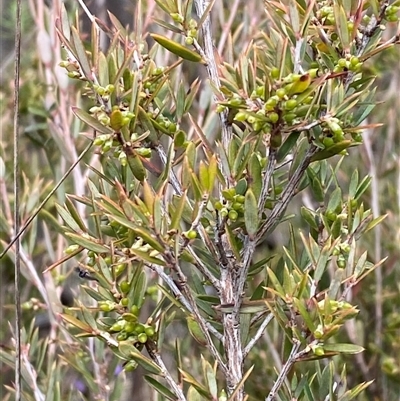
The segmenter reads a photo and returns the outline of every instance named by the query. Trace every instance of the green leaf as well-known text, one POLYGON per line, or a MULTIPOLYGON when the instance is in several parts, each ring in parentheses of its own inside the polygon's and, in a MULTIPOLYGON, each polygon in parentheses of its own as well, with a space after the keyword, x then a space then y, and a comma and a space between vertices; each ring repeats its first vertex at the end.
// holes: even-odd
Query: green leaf
POLYGON ((317 216, 315 212, 309 209, 304 206, 302 206, 301 209, 301 215, 306 222, 312 229, 317 230, 318 230, 318 225, 316 220, 317 216))
POLYGON ((203 397, 195 387, 196 386, 190 386, 187 393, 187 400, 190 401, 203 401, 204 399, 203 397))
POLYGON ((70 196, 68 194, 66 197, 65 204, 68 210, 75 221, 83 232, 86 232, 87 230, 83 221, 75 206, 71 200, 70 196))
POLYGON ((290 133, 286 140, 284 142, 280 147, 277 153, 277 161, 280 162, 291 152, 301 134, 301 131, 296 131, 291 133, 290 133))
POLYGON ((217 160, 215 155, 212 155, 212 156, 209 161, 208 172, 209 178, 209 182, 208 193, 211 193, 216 186, 217 184, 216 179, 218 171, 218 169, 217 160))
POLYGON ((244 216, 246 229, 249 236, 250 240, 254 240, 256 234, 258 229, 259 224, 258 211, 258 206, 256 198, 251 188, 246 191, 244 206, 244 216))
POLYGON ((164 36, 156 34, 149 34, 153 39, 163 47, 171 52, 176 55, 186 60, 194 62, 200 62, 204 63, 204 61, 200 55, 196 52, 164 36))
POLYGON ((199 164, 199 177, 200 185, 203 191, 203 193, 208 193, 208 190, 210 186, 210 182, 208 168, 206 164, 201 160, 199 164))
POLYGON ((184 83, 181 81, 179 85, 176 97, 176 118, 178 122, 180 122, 182 118, 184 113, 185 103, 185 99, 186 93, 184 83))
POLYGON ((348 26, 348 19, 346 15, 345 11, 343 7, 339 1, 335 1, 333 4, 333 9, 335 18, 336 26, 336 32, 340 39, 341 44, 345 53, 347 53, 349 49, 350 42, 348 26))
POLYGON ((198 323, 193 317, 189 316, 186 319, 188 329, 191 335, 199 344, 203 346, 207 346, 207 340, 198 323))
POLYGON ((82 68, 84 74, 86 78, 90 81, 92 80, 92 73, 88 58, 86 52, 86 50, 79 36, 79 34, 77 30, 74 26, 71 26, 72 40, 73 43, 76 51, 77 59, 82 68))
POLYGON ((327 211, 330 211, 335 212, 340 206, 341 208, 342 197, 342 193, 340 187, 337 187, 330 196, 329 202, 327 206, 327 211))
POLYGON ((248 166, 248 171, 250 186, 257 200, 261 197, 260 196, 262 188, 262 170, 259 159, 258 159, 257 155, 253 153, 249 161, 248 166))
POLYGON ((388 217, 388 214, 387 214, 380 216, 376 218, 369 222, 367 226, 363 232, 365 233, 371 230, 376 226, 379 224, 388 217))
POLYGON ((161 384, 159 380, 155 380, 153 377, 146 375, 145 374, 144 378, 158 393, 167 399, 174 401, 177 399, 176 395, 172 392, 166 387, 162 384, 161 384))
POLYGON ((353 174, 352 174, 349 186, 349 196, 351 199, 355 197, 357 186, 358 188, 359 174, 357 169, 355 170, 354 170, 353 174))
POLYGON ((185 209, 185 207, 187 199, 186 190, 180 197, 176 197, 178 200, 176 207, 173 213, 171 213, 171 223, 169 229, 172 230, 176 230, 180 229, 180 225, 182 222, 182 216, 185 209))
POLYGON ((59 205, 57 204, 55 204, 55 206, 57 210, 58 213, 64 221, 73 231, 77 232, 81 232, 81 228, 79 225, 71 215, 69 212, 59 205))
POLYGON ((217 395, 218 391, 216 376, 215 372, 210 363, 202 356, 201 355, 202 367, 203 373, 210 393, 213 399, 217 399, 217 395))
POLYGON ((85 308, 81 303, 80 307, 82 314, 85 320, 89 325, 93 331, 97 330, 97 325, 92 313, 89 312, 87 308, 85 308))
POLYGON ((312 334, 316 329, 316 327, 313 321, 313 319, 310 313, 305 306, 303 301, 298 299, 299 298, 293 298, 293 302, 299 312, 305 323, 307 327, 310 331, 312 334))
POLYGON ((158 25, 168 30, 178 34, 182 34, 182 30, 179 28, 163 20, 161 20, 157 18, 152 18, 152 21, 158 25))
POLYGON ((131 358, 137 362, 140 365, 147 371, 152 374, 158 375, 161 373, 161 369, 150 359, 141 354, 141 352, 135 347, 131 344, 128 344, 131 346, 126 348, 127 342, 124 341, 119 343, 119 348, 122 352, 121 348, 122 344, 123 343, 125 354, 129 349, 129 354, 131 358))
POLYGON ((209 399, 210 395, 206 387, 196 380, 196 378, 192 376, 192 375, 185 371, 181 370, 181 373, 185 382, 189 383, 196 390, 201 394, 209 399))
POLYGON ((147 286, 147 277, 144 271, 141 271, 139 274, 135 283, 135 285, 131 286, 131 290, 129 293, 129 298, 132 302, 132 305, 135 305, 139 307, 139 309, 141 308, 144 302, 144 297, 146 292, 147 286))
POLYGON ((135 255, 142 260, 147 262, 153 264, 164 266, 166 265, 165 261, 159 258, 154 257, 149 255, 149 253, 133 248, 131 248, 130 251, 135 255))
POLYGON ((96 131, 102 134, 109 135, 111 135, 115 132, 109 127, 105 126, 96 119, 89 114, 83 110, 76 107, 72 107, 73 112, 78 118, 96 131))
POLYGON ((66 236, 70 238, 73 242, 79 245, 84 247, 85 249, 90 250, 96 253, 107 253, 110 251, 108 247, 97 242, 96 241, 93 237, 90 237, 86 234, 78 235, 80 234, 70 233, 65 233, 66 236))
POLYGON ((341 353, 346 354, 357 354, 363 352, 365 349, 361 346, 354 344, 338 343, 340 344, 324 344, 323 347, 324 351, 341 353))
POLYGON ((332 247, 330 238, 328 238, 325 243, 325 244, 320 253, 318 258, 316 268, 315 267, 314 280, 317 282, 319 282, 327 267, 327 266, 331 251, 331 247, 332 247))
POLYGON ((336 143, 333 145, 329 147, 318 152, 311 157, 311 162, 327 159, 339 154, 341 152, 352 146, 353 142, 350 140, 343 140, 343 141, 336 143))
POLYGON ((90 333, 92 333, 92 330, 90 326, 85 323, 82 322, 76 318, 70 315, 66 314, 60 314, 60 317, 66 322, 80 329, 85 332, 90 333))
POLYGON ((369 187, 372 179, 371 176, 366 176, 361 182, 358 187, 356 192, 354 196, 354 199, 358 200, 362 195, 369 187))

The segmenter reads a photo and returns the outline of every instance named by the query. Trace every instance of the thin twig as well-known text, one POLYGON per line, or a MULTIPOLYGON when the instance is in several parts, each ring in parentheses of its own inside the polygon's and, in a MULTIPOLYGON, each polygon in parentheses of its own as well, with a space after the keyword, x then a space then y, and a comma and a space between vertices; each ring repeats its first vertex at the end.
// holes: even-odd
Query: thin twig
MULTIPOLYGON (((235 0, 235 2, 231 5, 229 18, 225 25, 224 26, 218 45, 218 54, 222 54, 224 50, 226 41, 229 36, 231 31, 232 25, 236 16, 239 4, 240 4, 240 0, 235 0)), ((223 9, 225 7, 221 4, 223 9)))
POLYGON ((146 342, 146 348, 151 358, 157 365, 161 369, 161 374, 165 379, 176 396, 178 401, 186 401, 186 398, 181 388, 178 384, 173 378, 169 372, 169 369, 165 365, 161 355, 157 352, 155 343, 150 340, 146 342))
MULTIPOLYGON (((190 313, 194 315, 194 312, 192 307, 186 298, 185 298, 180 290, 169 275, 167 275, 161 267, 153 264, 153 265, 146 264, 149 268, 157 273, 167 284, 173 293, 177 296, 184 306, 190 313)), ((223 337, 212 325, 205 321, 205 325, 210 333, 212 333, 218 340, 223 341, 223 337)))
POLYGON ((297 188, 307 168, 311 162, 312 156, 318 152, 318 148, 312 144, 309 148, 303 160, 298 167, 294 173, 285 189, 282 194, 281 198, 278 200, 267 219, 262 225, 257 235, 256 242, 259 243, 267 233, 271 231, 279 222, 281 216, 285 211, 297 188))
POLYGON ((263 179, 261 192, 258 204, 259 214, 259 219, 264 212, 265 204, 267 200, 270 184, 271 179, 274 172, 276 160, 276 149, 271 148, 269 153, 267 166, 265 172, 263 179))
MULTIPOLYGON (((197 255, 193 249, 192 246, 187 244, 186 247, 190 254, 195 258, 196 262, 196 267, 198 267, 200 272, 206 277, 218 292, 220 291, 220 286, 219 282, 197 255)), ((207 235, 204 231, 204 227, 200 224, 200 219, 202 216, 201 212, 206 206, 206 202, 203 202, 199 212, 193 222, 191 229, 196 230, 198 229, 199 234, 202 241, 205 245, 210 243, 207 238, 207 235)), ((172 168, 169 168, 169 181, 174 191, 177 195, 182 196, 184 191, 183 190, 181 184, 172 168)), ((165 168, 167 164, 167 156, 163 147, 160 145, 155 148, 159 156, 164 167, 165 168)), ((187 204, 190 209, 193 210, 193 207, 187 199, 187 204)))
MULTIPOLYGON (((16 17, 15 48, 14 92, 14 128, 13 132, 14 142, 14 233, 18 233, 20 229, 20 198, 19 196, 20 192, 19 145, 19 95, 20 73, 21 43, 21 0, 17 0, 16 17)), ((16 342, 15 346, 16 350, 15 375, 15 400, 20 401, 22 397, 21 364, 22 355, 21 354, 21 331, 22 327, 21 316, 21 302, 20 298, 21 294, 20 282, 21 270, 20 247, 21 243, 18 238, 15 245, 15 301, 16 309, 15 334, 16 342)))
POLYGON ((274 317, 274 316, 271 312, 263 321, 258 329, 256 333, 251 339, 243 350, 243 358, 245 358, 254 346, 264 333, 265 330, 268 325, 274 317))
MULTIPOLYGON (((166 256, 171 267, 176 273, 181 285, 181 292, 185 297, 188 303, 190 304, 193 316, 197 322, 206 339, 208 347, 211 353, 220 366, 220 367, 224 374, 226 374, 227 370, 223 361, 220 354, 216 348, 211 338, 210 333, 210 329, 211 325, 208 324, 201 314, 197 306, 197 304, 189 288, 186 284, 187 280, 178 263, 177 264, 172 255, 170 257, 167 253, 166 256)), ((224 341, 221 335, 221 342, 225 342, 224 341)), ((217 332, 215 329, 212 331, 217 332)))
POLYGON ((287 376, 292 366, 295 362, 298 357, 297 353, 301 345, 300 341, 293 339, 294 343, 288 359, 284 365, 268 396, 265 399, 265 401, 270 401, 274 400, 279 390, 287 376))
POLYGON ((2 258, 20 237, 29 226, 45 205, 48 201, 58 189, 69 175, 75 167, 86 154, 92 146, 92 141, 86 148, 85 148, 81 154, 77 159, 66 172, 60 180, 41 203, 38 207, 36 211, 28 218, 26 222, 18 232, 17 234, 11 241, 0 255, 0 259, 2 258))
MULTIPOLYGON (((371 136, 370 130, 366 130, 363 136, 364 144, 369 161, 369 174, 371 178, 371 201, 373 216, 375 218, 379 217, 380 213, 379 200, 379 196, 380 192, 379 187, 379 181, 376 163, 375 162, 374 153, 372 149, 371 136)), ((383 301, 382 293, 383 289, 382 280, 383 282, 382 269, 378 268, 375 271, 376 288, 375 293, 375 343, 378 349, 382 347, 382 343, 383 301)), ((375 253, 374 255, 375 261, 379 261, 381 258, 381 226, 377 225, 374 230, 375 237, 374 240, 375 253)))

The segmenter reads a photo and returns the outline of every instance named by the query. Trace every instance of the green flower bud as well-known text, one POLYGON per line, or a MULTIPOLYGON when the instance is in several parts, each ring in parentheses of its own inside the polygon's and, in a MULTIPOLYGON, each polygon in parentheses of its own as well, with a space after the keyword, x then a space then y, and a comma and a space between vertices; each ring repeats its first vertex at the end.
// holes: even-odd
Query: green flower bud
POLYGON ((110 327, 109 331, 115 332, 119 332, 124 329, 125 325, 125 321, 121 320, 115 323, 110 327))
POLYGON ((280 74, 280 70, 277 68, 275 67, 271 69, 270 74, 273 79, 278 79, 280 74))
POLYGON ((228 214, 229 219, 233 221, 236 221, 238 217, 238 214, 236 210, 230 210, 228 214))
POLYGON ((149 326, 150 327, 146 327, 145 330, 145 334, 149 337, 151 338, 152 337, 155 335, 155 331, 153 327, 149 326))
POLYGON ((70 255, 77 251, 79 249, 79 245, 71 245, 67 247, 64 251, 65 254, 70 255))
POLYGON ((130 310, 130 311, 133 315, 138 316, 140 311, 140 310, 137 305, 132 305, 132 306, 130 310))
POLYGON ((122 332, 117 335, 117 340, 120 341, 124 341, 126 340, 128 336, 126 332, 122 332))
POLYGON ((140 323, 137 323, 134 330, 135 333, 138 334, 144 333, 145 329, 144 325, 140 323))
POLYGON ((236 116, 235 114, 234 120, 242 122, 246 121, 247 117, 248 117, 247 113, 243 112, 238 112, 237 114, 236 112, 236 116))
POLYGON ((188 35, 185 39, 185 44, 188 45, 193 45, 194 41, 193 37, 189 36, 188 35))
POLYGON ((286 90, 284 88, 280 88, 276 91, 276 95, 281 99, 283 99, 286 95, 286 90))
POLYGON ((140 333, 138 336, 138 341, 143 344, 147 342, 148 338, 147 334, 145 333, 140 333))
POLYGON ((176 22, 181 23, 184 21, 184 17, 181 14, 177 13, 171 13, 170 15, 172 19, 176 22))
POLYGON ((297 101, 295 99, 291 99, 285 102, 285 110, 291 111, 292 110, 297 106, 297 101))
POLYGON ((184 233, 182 234, 187 238, 191 240, 195 239, 197 236, 197 235, 196 231, 192 230, 191 230, 184 233))
POLYGON ((279 115, 275 112, 270 112, 267 117, 268 117, 270 121, 274 124, 278 122, 279 118, 279 115))

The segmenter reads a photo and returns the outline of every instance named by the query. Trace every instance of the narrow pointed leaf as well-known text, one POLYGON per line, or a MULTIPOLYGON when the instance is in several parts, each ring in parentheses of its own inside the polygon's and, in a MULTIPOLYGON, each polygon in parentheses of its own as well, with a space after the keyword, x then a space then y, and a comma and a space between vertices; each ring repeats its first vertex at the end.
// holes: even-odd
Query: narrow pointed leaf
POLYGON ((102 134, 111 135, 112 135, 114 131, 109 127, 105 126, 99 121, 83 110, 76 107, 72 107, 73 112, 78 118, 96 131, 102 134))
POLYGON ((153 39, 163 47, 174 54, 186 60, 194 62, 204 62, 201 56, 196 52, 164 36, 156 34, 149 34, 153 39))
POLYGON ((106 253, 110 252, 108 247, 97 242, 94 239, 86 237, 73 233, 65 233, 66 236, 70 238, 73 242, 79 245, 84 247, 85 249, 90 250, 96 253, 106 253))
POLYGON ((244 206, 244 213, 245 223, 246 229, 250 239, 253 240, 257 232, 259 224, 258 213, 258 203, 252 189, 248 189, 246 192, 244 206))

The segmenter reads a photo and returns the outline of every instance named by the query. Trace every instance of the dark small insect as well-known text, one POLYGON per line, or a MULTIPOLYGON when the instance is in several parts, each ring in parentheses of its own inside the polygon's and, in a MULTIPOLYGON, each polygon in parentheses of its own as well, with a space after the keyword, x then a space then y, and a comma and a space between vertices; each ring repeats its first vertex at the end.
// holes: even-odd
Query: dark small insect
POLYGON ((79 267, 76 267, 75 270, 78 274, 80 278, 88 280, 95 281, 99 282, 99 280, 91 275, 87 270, 84 270, 79 267))

